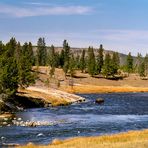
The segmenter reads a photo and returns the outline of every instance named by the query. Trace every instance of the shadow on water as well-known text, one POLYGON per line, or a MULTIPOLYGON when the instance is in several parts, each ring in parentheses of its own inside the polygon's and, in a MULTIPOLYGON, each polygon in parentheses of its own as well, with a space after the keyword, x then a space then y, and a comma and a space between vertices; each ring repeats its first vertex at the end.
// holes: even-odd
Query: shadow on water
POLYGON ((80 136, 91 136, 107 134, 122 132, 130 130, 136 130, 148 128, 148 93, 118 93, 116 94, 83 94, 80 96, 86 97, 88 101, 84 103, 80 104, 76 104, 69 106, 64 107, 48 108, 43 108, 29 109, 22 112, 17 112, 17 117, 24 121, 40 122, 41 124, 40 126, 32 127, 25 127, 13 125, 9 126, 0 126, 0 137, 5 137, 5 142, 13 143, 18 142, 16 143, 24 144, 30 142, 45 144, 49 143, 52 139, 59 138, 64 139, 69 137, 80 136), (105 103, 99 105, 95 103, 96 98, 105 98, 105 103), (47 125, 42 126, 42 123, 47 123, 47 125))

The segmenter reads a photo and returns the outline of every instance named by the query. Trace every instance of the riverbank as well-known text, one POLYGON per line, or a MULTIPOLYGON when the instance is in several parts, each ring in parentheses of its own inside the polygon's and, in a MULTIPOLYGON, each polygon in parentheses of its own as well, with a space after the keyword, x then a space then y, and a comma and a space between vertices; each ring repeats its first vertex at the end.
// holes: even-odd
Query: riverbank
POLYGON ((76 85, 72 87, 68 86, 64 87, 65 86, 61 87, 61 90, 66 91, 72 93, 89 93, 87 94, 94 93, 129 93, 148 92, 148 87, 140 87, 124 86, 102 86, 92 85, 88 85, 78 84, 80 85, 76 85))
POLYGON ((141 131, 131 131, 126 133, 122 133, 113 135, 100 136, 96 137, 83 137, 73 138, 65 140, 53 140, 52 144, 51 144, 47 146, 39 146, 31 144, 31 143, 26 146, 18 147, 19 148, 82 148, 80 147, 87 148, 147 148, 148 146, 148 130, 145 130, 141 131))
POLYGON ((148 85, 147 80, 144 80, 140 79, 140 77, 135 74, 130 74, 129 77, 125 78, 122 80, 110 80, 99 77, 91 77, 86 73, 81 73, 80 71, 76 71, 75 76, 73 79, 73 86, 69 86, 70 81, 70 77, 65 78, 65 76, 62 69, 56 69, 54 78, 50 79, 50 82, 49 79, 49 71, 48 67, 42 67, 42 66, 38 68, 38 75, 39 79, 36 81, 35 85, 23 90, 19 90, 18 97, 21 97, 21 99, 18 98, 18 99, 9 106, 5 105, 5 103, 1 102, 0 101, 0 105, 4 108, 2 111, 6 112, 10 110, 11 112, 11 106, 16 107, 14 106, 18 106, 18 109, 23 107, 25 102, 25 107, 29 108, 26 105, 33 104, 29 107, 37 107, 64 106, 72 104, 72 103, 81 102, 85 101, 85 99, 73 94, 80 93, 88 93, 86 94, 95 93, 128 93, 133 92, 131 93, 142 92, 148 92, 148 85), (31 103, 26 103, 25 99, 26 100, 30 102, 31 103), (22 102, 22 96, 23 98, 23 102, 22 102), (22 106, 19 105, 22 104, 22 106), (7 107, 8 109, 5 108, 7 107))
POLYGON ((14 115, 10 113, 3 113, 5 114, 0 114, 0 120, 4 120, 2 119, 7 118, 8 119, 13 117, 14 115))
POLYGON ((32 86, 25 89, 19 89, 17 95, 15 99, 11 100, 8 101, 10 102, 0 102, 0 106, 2 103, 3 107, 0 111, 0 120, 4 119, 5 118, 12 118, 10 117, 14 115, 10 112, 14 112, 28 108, 46 107, 47 107, 66 106, 75 103, 84 102, 85 100, 85 98, 66 92, 50 88, 43 87, 41 88, 32 86), (9 112, 10 113, 5 113, 5 112, 9 112), (8 107, 8 111, 7 109, 8 107))
POLYGON ((19 90, 19 91, 18 95, 28 97, 36 98, 36 99, 40 98, 41 100, 45 102, 45 107, 54 106, 54 107, 57 106, 64 106, 69 105, 73 103, 84 102, 85 100, 85 98, 70 93, 55 89, 44 87, 35 87, 31 86, 33 87, 29 87, 23 90, 19 90))

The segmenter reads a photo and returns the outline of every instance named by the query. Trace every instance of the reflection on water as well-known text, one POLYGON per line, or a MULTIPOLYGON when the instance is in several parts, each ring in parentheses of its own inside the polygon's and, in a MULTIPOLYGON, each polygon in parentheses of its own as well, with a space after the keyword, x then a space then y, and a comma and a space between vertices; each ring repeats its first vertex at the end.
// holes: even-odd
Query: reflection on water
POLYGON ((45 108, 24 110, 26 111, 17 113, 17 117, 24 121, 37 122, 41 123, 41 126, 33 127, 24 127, 13 125, 9 126, 11 127, 6 126, 0 127, 0 137, 5 137, 7 142, 12 143, 16 142, 22 144, 30 142, 30 141, 36 143, 45 144, 49 143, 53 139, 58 138, 62 139, 75 136, 90 136, 106 134, 121 132, 130 130, 134 130, 148 128, 148 93, 136 93, 132 94, 122 93, 120 94, 91 94, 87 95, 87 94, 81 95, 88 99, 87 103, 77 104, 65 107, 50 108, 46 109, 45 108), (96 98, 100 98, 101 97, 105 99, 105 103, 101 105, 94 104, 96 98), (43 126, 42 123, 49 123, 43 126))

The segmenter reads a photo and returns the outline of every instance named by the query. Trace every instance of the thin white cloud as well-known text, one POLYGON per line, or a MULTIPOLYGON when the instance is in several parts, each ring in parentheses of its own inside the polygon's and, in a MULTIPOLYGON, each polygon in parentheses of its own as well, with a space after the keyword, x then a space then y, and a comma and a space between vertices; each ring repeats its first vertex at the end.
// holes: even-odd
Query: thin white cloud
POLYGON ((118 41, 129 41, 133 40, 146 41, 148 40, 148 30, 126 30, 122 29, 124 30, 116 29, 108 29, 104 30, 97 30, 93 31, 99 34, 101 34, 101 35, 104 39, 118 41))
MULTIPOLYGON (((45 5, 44 3, 40 3, 40 2, 28 2, 28 3, 24 3, 24 4, 28 4, 28 5, 45 5)), ((46 4, 47 5, 47 4, 46 4)))
POLYGON ((30 6, 55 6, 57 5, 49 3, 35 2, 23 2, 22 4, 30 6))
POLYGON ((109 49, 114 49, 124 53, 128 53, 129 51, 136 55, 138 51, 139 52, 143 54, 144 56, 147 52, 148 54, 148 30, 137 30, 113 29, 99 30, 101 29, 93 31, 95 34, 97 38, 101 39, 102 42, 106 44, 109 49))
POLYGON ((65 7, 63 6, 47 7, 48 6, 44 7, 45 6, 39 7, 31 7, 27 8, 25 7, 23 8, 14 6, 6 5, 0 5, 0 14, 6 15, 8 16, 21 18, 24 17, 40 16, 51 15, 81 15, 90 13, 92 10, 92 8, 91 7, 81 6, 69 6, 65 7))

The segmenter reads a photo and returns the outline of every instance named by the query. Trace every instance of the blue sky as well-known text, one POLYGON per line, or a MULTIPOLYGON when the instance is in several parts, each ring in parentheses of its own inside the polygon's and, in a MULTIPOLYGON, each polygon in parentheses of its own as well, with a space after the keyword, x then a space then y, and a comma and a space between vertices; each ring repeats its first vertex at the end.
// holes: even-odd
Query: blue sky
POLYGON ((12 0, 0 0, 0 40, 6 42, 13 36, 15 36, 17 40, 21 41, 22 43, 26 41, 30 41, 36 44, 38 37, 45 37, 47 46, 53 44, 56 46, 62 46, 63 39, 67 39, 71 47, 87 47, 90 45, 95 47, 99 47, 99 44, 103 44, 105 49, 118 51, 124 53, 132 52, 133 56, 140 52, 144 55, 144 54, 148 53, 148 0, 12 0))

